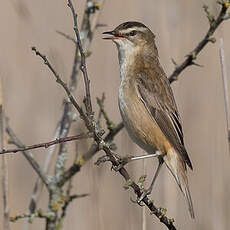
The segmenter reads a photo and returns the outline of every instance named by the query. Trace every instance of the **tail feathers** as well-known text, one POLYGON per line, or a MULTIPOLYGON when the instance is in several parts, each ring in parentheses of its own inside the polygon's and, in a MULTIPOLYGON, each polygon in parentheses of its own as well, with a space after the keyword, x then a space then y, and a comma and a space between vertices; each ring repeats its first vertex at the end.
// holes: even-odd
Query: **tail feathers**
POLYGON ((183 171, 178 172, 178 174, 176 180, 184 195, 185 195, 189 210, 191 217, 192 218, 194 219, 195 217, 193 206, 192 200, 189 188, 188 181, 186 173, 186 169, 183 171))
POLYGON ((164 160, 167 166, 173 175, 176 180, 176 181, 184 195, 186 199, 191 217, 192 218, 194 219, 195 218, 192 200, 190 192, 188 183, 186 166, 184 161, 178 155, 178 154, 173 151, 169 151, 166 156, 165 154, 164 160))

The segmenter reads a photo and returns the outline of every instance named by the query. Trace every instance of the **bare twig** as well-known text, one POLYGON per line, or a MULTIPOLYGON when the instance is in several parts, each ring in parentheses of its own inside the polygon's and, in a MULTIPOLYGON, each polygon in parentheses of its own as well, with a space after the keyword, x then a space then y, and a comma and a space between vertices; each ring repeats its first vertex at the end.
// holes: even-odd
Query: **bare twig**
MULTIPOLYGON (((84 60, 82 61, 83 54, 80 49, 84 50, 80 47, 78 47, 80 51, 81 55, 81 63, 80 67, 83 73, 84 77, 85 85, 87 85, 88 85, 88 87, 86 86, 86 115, 80 106, 78 104, 74 98, 71 92, 72 89, 69 90, 66 84, 61 80, 59 76, 55 70, 51 65, 45 56, 43 55, 39 52, 33 46, 33 51, 43 59, 45 63, 49 68, 52 72, 56 78, 56 80, 65 90, 70 100, 79 113, 81 118, 84 120, 86 126, 90 132, 94 131, 94 126, 93 121, 90 116, 92 114, 92 110, 90 94, 89 90, 89 82, 86 69, 85 62, 84 60)), ((59 194, 60 193, 54 190, 52 192, 51 190, 50 199, 49 205, 50 207, 51 212, 52 210, 52 204, 55 204, 55 199, 59 194)), ((48 229, 52 229, 56 224, 55 223, 55 218, 47 222, 46 228, 48 229)), ((76 74, 77 72, 77 58, 75 58, 73 70, 73 73, 76 74)), ((94 138, 96 138, 97 134, 97 132, 93 132, 94 134, 94 138)), ((56 216, 58 212, 54 211, 54 215, 56 216)), ((77 53, 75 53, 75 57, 77 57, 77 53)), ((53 186, 57 189, 57 185, 53 186)), ((81 42, 79 42, 79 45, 81 46, 81 42)), ((78 34, 79 36, 79 31, 78 34)))
POLYGON ((80 52, 81 58, 81 64, 80 68, 82 72, 84 77, 85 87, 86 99, 87 103, 86 104, 86 108, 88 115, 92 115, 92 106, 90 92, 90 82, 88 78, 88 75, 86 67, 85 56, 82 46, 79 32, 77 24, 77 15, 75 11, 71 0, 68 0, 68 6, 70 7, 73 17, 74 25, 74 29, 78 46, 80 52))
POLYGON ((97 99, 97 104, 98 104, 100 109, 99 114, 100 112, 103 116, 106 122, 107 127, 110 131, 113 130, 115 125, 114 124, 109 118, 108 115, 105 110, 104 107, 105 94, 103 92, 102 99, 98 98, 97 99))
MULTIPOLYGON (((96 24, 98 19, 99 13, 99 8, 101 8, 105 0, 94 2, 91 0, 87 0, 84 12, 83 17, 80 33, 81 41, 83 48, 88 57, 91 42, 92 42, 94 32, 96 28, 96 24)), ((81 64, 81 56, 78 48, 78 44, 76 40, 70 36, 62 32, 58 32, 62 35, 68 39, 72 40, 75 44, 75 52, 74 61, 72 69, 72 73, 70 79, 69 89, 71 93, 74 91, 77 85, 78 75, 81 64)), ((64 137, 68 135, 72 122, 74 119, 74 110, 73 112, 71 104, 64 100, 64 104, 63 115, 60 124, 61 124, 60 137, 64 137)), ((57 168, 61 163, 64 167, 65 162, 63 162, 66 152, 64 151, 65 147, 64 143, 61 143, 59 150, 56 170, 57 172, 57 168)))
POLYGON ((48 60, 45 55, 41 54, 35 47, 32 47, 32 49, 35 53, 35 54, 39 56, 43 59, 45 66, 46 64, 51 71, 55 77, 56 78, 56 82, 62 86, 67 94, 68 97, 73 105, 77 110, 79 113, 81 117, 85 122, 86 127, 90 129, 91 129, 91 124, 87 116, 77 102, 72 94, 68 88, 66 83, 65 82, 61 80, 60 76, 58 75, 56 71, 53 67, 48 60))
MULTIPOLYGON (((2 183, 2 187, 3 205, 3 229, 6 230, 10 230, 9 217, 9 200, 8 181, 8 163, 7 156, 2 156, 1 173, 2 183)), ((5 119, 3 107, 2 87, 2 82, 0 77, 0 148, 2 149, 4 148, 6 144, 5 125, 5 119)))
POLYGON ((115 129, 110 130, 110 131, 106 137, 104 139, 105 142, 108 143, 112 142, 114 138, 124 127, 124 126, 123 122, 121 122, 115 127, 113 128, 115 129))
POLYGON ((221 9, 219 14, 216 19, 210 13, 207 6, 204 6, 204 9, 207 15, 210 25, 209 29, 205 35, 204 37, 192 51, 187 55, 185 60, 184 61, 184 62, 179 65, 176 66, 174 71, 173 72, 169 77, 170 84, 171 82, 176 81, 179 75, 183 70, 189 66, 193 65, 197 65, 196 64, 194 61, 202 49, 210 42, 214 43, 215 42, 215 38, 211 37, 214 33, 220 24, 225 20, 226 20, 226 13, 229 7, 229 1, 222 0, 220 3, 221 5, 221 9))
MULTIPOLYGON (((229 146, 230 144, 230 115, 229 98, 229 92, 228 85, 227 74, 225 60, 223 44, 223 40, 221 37, 220 41, 220 45, 219 50, 220 60, 221 68, 222 78, 224 93, 225 109, 227 125, 228 138, 229 146)), ((229 152, 230 150, 230 145, 229 147, 229 152)))
POLYGON ((95 30, 99 24, 98 25, 98 20, 101 10, 98 9, 101 9, 103 7, 105 0, 103 0, 95 2, 92 0, 86 0, 85 13, 84 13, 81 27, 80 32, 82 43, 83 51, 84 49, 87 53, 90 51, 90 47, 93 37, 95 30), (97 6, 93 8, 96 9, 92 11, 92 6, 97 6), (92 17, 93 14, 93 19, 92 17))
POLYGON ((82 194, 78 195, 70 195, 66 197, 65 202, 62 208, 62 212, 60 220, 61 220, 65 217, 66 213, 66 210, 68 206, 74 199, 83 198, 89 196, 89 194, 82 194))
MULTIPOLYGON (((101 123, 102 113, 101 108, 98 113, 97 119, 96 123, 97 122, 98 127, 101 127, 101 123)), ((105 96, 104 92, 102 95, 102 97, 103 98, 99 99, 102 105, 103 103, 104 105, 105 96)))
POLYGON ((53 145, 61 143, 66 142, 77 140, 79 140, 91 137, 90 134, 86 134, 82 133, 84 134, 80 134, 63 138, 57 138, 57 139, 53 141, 47 142, 42 143, 29 146, 24 146, 19 148, 13 149, 4 150, 0 152, 0 154, 13 153, 15 153, 21 151, 25 151, 38 148, 47 148, 53 145))

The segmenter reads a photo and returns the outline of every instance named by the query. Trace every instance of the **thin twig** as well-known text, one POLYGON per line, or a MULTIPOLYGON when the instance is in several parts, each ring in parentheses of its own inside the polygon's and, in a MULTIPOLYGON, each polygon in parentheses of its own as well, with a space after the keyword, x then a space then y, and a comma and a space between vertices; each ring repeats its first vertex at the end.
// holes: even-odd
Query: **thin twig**
POLYGON ((79 32, 77 24, 77 15, 75 11, 71 0, 68 0, 68 6, 70 7, 73 17, 74 25, 74 29, 78 46, 80 52, 81 58, 81 64, 80 68, 82 72, 84 77, 85 89, 87 103, 85 104, 87 105, 86 108, 88 115, 92 115, 92 106, 90 92, 90 82, 88 78, 87 67, 86 69, 85 55, 82 46, 79 32))
MULTIPOLYGON (((181 64, 176 66, 174 71, 173 72, 169 77, 169 79, 170 83, 171 83, 177 80, 179 75, 183 70, 189 66, 193 65, 197 65, 196 64, 194 61, 197 57, 197 56, 204 47, 210 42, 214 43, 215 42, 215 38, 211 37, 214 33, 220 24, 225 20, 226 20, 226 13, 228 9, 229 5, 229 1, 226 1, 222 0, 221 2, 221 6, 222 6, 219 14, 216 19, 213 16, 211 17, 209 12, 208 17, 207 15, 210 24, 209 30, 207 32, 204 37, 192 51, 187 55, 186 54, 186 59, 181 64)), ((207 14, 207 6, 204 7, 206 14, 207 14)))
MULTIPOLYGON (((104 0, 95 3, 91 0, 87 0, 86 2, 80 33, 81 38, 81 42, 83 49, 87 55, 86 57, 88 57, 90 47, 96 27, 96 25, 100 11, 98 9, 102 7, 104 0), (96 10, 92 11, 90 7, 95 5, 96 10)), ((75 52, 73 65, 70 80, 69 89, 71 93, 75 90, 77 86, 79 70, 81 65, 81 56, 78 48, 78 44, 76 40, 70 36, 64 33, 60 32, 60 34, 69 39, 74 41, 75 45, 75 52)), ((68 101, 64 99, 64 105, 63 114, 62 118, 60 122, 61 126, 60 135, 59 137, 64 137, 68 135, 71 125, 75 118, 74 113, 76 112, 72 110, 71 104, 68 101)), ((59 149, 55 172, 59 174, 64 170, 66 156, 65 145, 66 144, 62 143, 59 149), (62 167, 60 168, 60 164, 62 167)))
POLYGON ((41 54, 35 47, 32 47, 32 51, 34 51, 36 55, 37 55, 43 59, 45 66, 46 64, 51 71, 55 77, 56 78, 56 82, 61 85, 64 89, 68 97, 73 105, 77 110, 79 112, 80 116, 84 121, 87 128, 91 129, 91 123, 89 119, 77 102, 72 94, 68 88, 66 83, 63 81, 62 80, 56 71, 50 63, 45 55, 41 54))
POLYGON ((97 103, 100 109, 99 114, 100 112, 103 116, 106 122, 106 123, 108 130, 113 130, 115 125, 114 124, 109 118, 108 114, 107 113, 104 108, 104 105, 105 95, 103 92, 102 99, 98 98, 97 99, 97 103))
MULTIPOLYGON (((101 127, 101 123, 102 113, 101 108, 98 113, 97 119, 96 123, 97 122, 98 127, 101 127)), ((105 96, 104 92, 102 95, 102 98, 98 100, 102 101, 101 102, 101 104, 104 104, 105 96)))
POLYGON ((47 148, 53 145, 59 144, 60 143, 72 141, 77 140, 86 139, 84 138, 89 138, 91 137, 90 134, 89 134, 81 133, 83 134, 73 135, 75 136, 70 136, 63 138, 58 138, 55 140, 48 142, 46 142, 38 144, 28 146, 24 146, 19 148, 13 149, 4 150, 0 152, 0 154, 12 153, 16 153, 20 151, 25 151, 38 148, 47 148))
POLYGON ((62 213, 60 219, 61 221, 66 215, 66 210, 70 203, 74 200, 79 198, 83 198, 89 196, 89 194, 81 194, 79 195, 70 195, 67 197, 66 198, 65 202, 62 208, 62 213))
MULTIPOLYGON (((1 179, 2 184, 3 208, 3 229, 6 230, 10 230, 9 217, 9 200, 8 181, 8 161, 7 156, 2 156, 1 172, 1 176, 2 180, 1 179)), ((3 107, 3 103, 2 86, 2 82, 0 77, 0 148, 2 149, 4 148, 6 144, 5 125, 5 119, 3 107)))
MULTIPOLYGON (((100 10, 96 10, 98 11, 88 13, 88 6, 89 0, 87 0, 83 16, 80 35, 81 33, 82 44, 87 55, 88 54, 96 26, 100 10), (92 26, 88 26, 89 23, 92 26)), ((66 137, 68 134, 72 123, 75 119, 75 111, 73 111, 71 103, 70 104, 68 100, 64 99, 63 104, 64 104, 63 109, 63 114, 58 126, 60 128, 59 137, 66 137)), ((78 45, 75 39, 70 36, 61 32, 59 33, 68 39, 72 40, 75 44, 75 52, 73 65, 71 74, 70 79, 69 89, 71 93, 76 89, 78 80, 78 76, 81 63, 80 62, 80 54, 78 49, 78 45)), ((65 165, 65 160, 66 156, 65 145, 67 143, 61 143, 58 153, 58 157, 56 163, 55 175, 57 176, 61 174, 64 169, 65 165), (60 164, 62 167, 60 168, 60 164)), ((97 2, 97 5, 101 7, 103 4, 104 0, 97 2)))
POLYGON ((124 126, 123 122, 120 122, 114 129, 110 130, 110 131, 106 137, 104 139, 105 142, 108 143, 112 142, 114 138, 124 127, 124 126))

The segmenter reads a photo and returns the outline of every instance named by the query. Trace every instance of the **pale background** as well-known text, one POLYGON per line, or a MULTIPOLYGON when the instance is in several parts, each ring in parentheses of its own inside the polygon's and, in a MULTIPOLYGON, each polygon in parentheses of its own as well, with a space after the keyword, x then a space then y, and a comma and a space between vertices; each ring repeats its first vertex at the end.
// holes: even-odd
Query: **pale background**
MULTIPOLYGON (((224 47, 228 74, 230 74, 230 21, 226 21, 218 30, 216 35, 217 43, 208 45, 198 57, 197 62, 205 67, 190 67, 181 74, 179 81, 173 83, 173 88, 183 123, 186 146, 195 169, 188 173, 195 211, 196 219, 191 221, 185 201, 173 178, 164 167, 161 172, 151 196, 157 206, 166 207, 168 211, 167 215, 174 218, 178 229, 223 230, 229 229, 230 221, 230 203, 229 199, 230 189, 229 179, 230 169, 223 95, 218 49, 220 36, 224 39, 224 47)), ((26 0, 10 0, 1 2, 0 13, 0 74, 3 80, 5 111, 10 118, 10 123, 24 144, 31 144, 50 140, 60 115, 61 104, 64 94, 62 88, 56 84, 53 77, 39 58, 32 53, 30 48, 34 45, 42 52, 48 56, 61 76, 66 80, 71 73, 74 45, 56 33, 56 29, 72 35, 72 18, 65 0, 36 1, 26 0)), ((171 57, 180 63, 203 36, 208 29, 208 22, 202 8, 204 2, 208 4, 215 15, 220 11, 215 1, 209 0, 204 1, 196 0, 168 0, 156 1, 121 0, 111 1, 107 0, 102 10, 99 22, 107 24, 107 28, 101 28, 96 31, 92 46, 92 54, 87 63, 93 98, 105 92, 106 96, 105 106, 111 118, 117 123, 121 120, 117 104, 117 92, 119 84, 119 69, 115 45, 101 39, 103 30, 110 30, 124 21, 133 20, 140 21, 149 26, 155 34, 162 64, 167 74, 171 73, 174 68, 171 57)), ((88 163, 74 179, 74 193, 90 193, 89 197, 74 201, 68 211, 63 229, 101 230, 106 229, 114 230, 119 229, 136 230, 141 228, 142 208, 130 202, 129 198, 134 196, 133 192, 125 191, 122 187, 124 183, 123 179, 110 170, 110 163, 99 167, 93 165, 100 153, 88 163)), ((10 211, 12 215, 17 213, 26 212, 30 199, 36 175, 21 153, 9 155, 9 171, 10 211)), ((130 141, 124 129, 116 138, 119 153, 143 154, 143 151, 130 141)), ((129 164, 128 170, 135 180, 143 173, 143 161, 129 164)), ((147 210, 147 229, 166 229, 154 216, 150 216, 147 210)), ((148 184, 157 162, 149 158, 146 162, 148 184)), ((35 156, 40 162, 44 161, 46 151, 42 149, 33 151, 35 156)), ((35 220, 30 229, 39 230, 44 228, 44 220, 35 220)), ((76 9, 81 20, 84 1, 74 1, 76 9)), ((23 219, 11 225, 12 229, 22 229, 23 219)), ((47 200, 47 193, 43 192, 43 200, 37 205, 44 208, 47 200)), ((79 83, 78 96, 83 94, 83 85, 79 83)), ((75 125, 72 134, 78 131, 79 126, 75 125)), ((92 99, 96 108, 96 100, 92 99)), ((2 204, 0 213, 2 217, 2 204)), ((74 155, 70 150, 69 155, 74 155)))

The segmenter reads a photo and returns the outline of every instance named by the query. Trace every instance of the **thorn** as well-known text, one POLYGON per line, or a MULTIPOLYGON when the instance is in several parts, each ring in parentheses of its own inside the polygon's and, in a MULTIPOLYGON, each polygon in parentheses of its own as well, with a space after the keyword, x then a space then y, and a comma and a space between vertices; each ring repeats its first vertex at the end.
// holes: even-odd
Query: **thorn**
POLYGON ((178 67, 178 65, 174 59, 172 57, 171 60, 175 67, 178 67))
POLYGON ((204 67, 204 66, 192 61, 192 63, 190 64, 200 67, 204 67))

